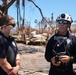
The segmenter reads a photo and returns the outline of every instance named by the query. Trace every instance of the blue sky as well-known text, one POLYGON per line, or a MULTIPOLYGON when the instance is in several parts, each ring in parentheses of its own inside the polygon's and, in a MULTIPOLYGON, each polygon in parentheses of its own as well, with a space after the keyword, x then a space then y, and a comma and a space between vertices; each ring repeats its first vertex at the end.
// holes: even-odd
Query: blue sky
MULTIPOLYGON (((41 9, 43 13, 44 17, 50 18, 51 20, 51 13, 54 13, 53 17, 54 15, 54 21, 58 15, 62 13, 67 13, 71 15, 74 21, 75 19, 76 21, 76 7, 75 9, 76 5, 76 0, 34 0, 34 1, 41 9)), ((42 18, 41 15, 38 9, 30 2, 27 2, 26 0, 26 3, 25 12, 26 10, 25 15, 25 19, 30 22, 31 22, 31 26, 34 27, 37 25, 35 24, 34 21, 36 18, 39 22, 42 18)), ((16 5, 12 5, 9 9, 9 10, 8 14, 14 17, 16 21, 17 16, 15 15, 17 15, 16 12, 17 12, 15 6, 16 5)), ((21 9, 21 15, 23 11, 21 9)))

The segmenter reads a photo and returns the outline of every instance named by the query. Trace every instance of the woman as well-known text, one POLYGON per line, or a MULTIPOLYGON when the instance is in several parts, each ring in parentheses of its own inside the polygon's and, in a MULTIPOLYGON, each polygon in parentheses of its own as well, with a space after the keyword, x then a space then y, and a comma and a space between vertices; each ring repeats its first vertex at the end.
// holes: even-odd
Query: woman
POLYGON ((17 75, 20 67, 20 57, 18 53, 18 49, 14 38, 13 37, 9 35, 12 28, 15 27, 15 22, 14 18, 8 15, 6 15, 1 17, 0 18, 0 24, 1 28, 0 35, 0 75, 17 75))

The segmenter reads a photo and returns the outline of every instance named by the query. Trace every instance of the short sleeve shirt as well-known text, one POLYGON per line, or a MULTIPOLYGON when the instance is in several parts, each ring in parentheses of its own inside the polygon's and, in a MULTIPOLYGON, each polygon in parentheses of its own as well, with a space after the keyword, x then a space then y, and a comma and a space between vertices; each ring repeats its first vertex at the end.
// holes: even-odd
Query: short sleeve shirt
MULTIPOLYGON (((10 37, 6 37, 1 31, 0 33, 0 58, 6 58, 9 63, 10 63, 12 67, 16 66, 16 56, 18 53, 18 49, 15 41, 13 37, 9 36, 10 37)), ((1 75, 1 71, 0 72, 1 75)), ((0 69, 1 70, 1 67, 0 69)), ((3 73, 2 72, 2 74, 3 74, 3 73)))

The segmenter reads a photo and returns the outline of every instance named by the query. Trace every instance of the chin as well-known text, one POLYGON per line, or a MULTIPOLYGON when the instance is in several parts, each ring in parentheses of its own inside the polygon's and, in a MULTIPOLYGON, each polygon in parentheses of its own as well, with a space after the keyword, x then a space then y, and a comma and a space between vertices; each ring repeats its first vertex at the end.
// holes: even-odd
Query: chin
POLYGON ((59 30, 60 33, 64 33, 66 31, 62 30, 59 30))

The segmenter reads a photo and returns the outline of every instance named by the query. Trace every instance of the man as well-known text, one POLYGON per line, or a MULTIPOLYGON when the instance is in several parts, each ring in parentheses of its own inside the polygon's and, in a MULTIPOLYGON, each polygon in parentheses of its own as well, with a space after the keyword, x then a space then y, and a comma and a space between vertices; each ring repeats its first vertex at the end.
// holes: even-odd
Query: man
POLYGON ((15 22, 14 18, 8 15, 6 15, 1 17, 0 18, 0 24, 1 28, 0 35, 0 75, 17 75, 20 67, 20 57, 18 53, 18 49, 14 38, 13 37, 9 35, 12 28, 15 27, 15 22))
POLYGON ((71 24, 73 21, 70 15, 68 14, 64 14, 64 13, 60 15, 59 15, 56 20, 57 22, 58 28, 58 32, 49 39, 47 45, 46 44, 45 58, 47 61, 51 63, 49 74, 50 75, 75 75, 73 71, 73 65, 71 64, 76 63, 76 37, 69 32, 71 24))

